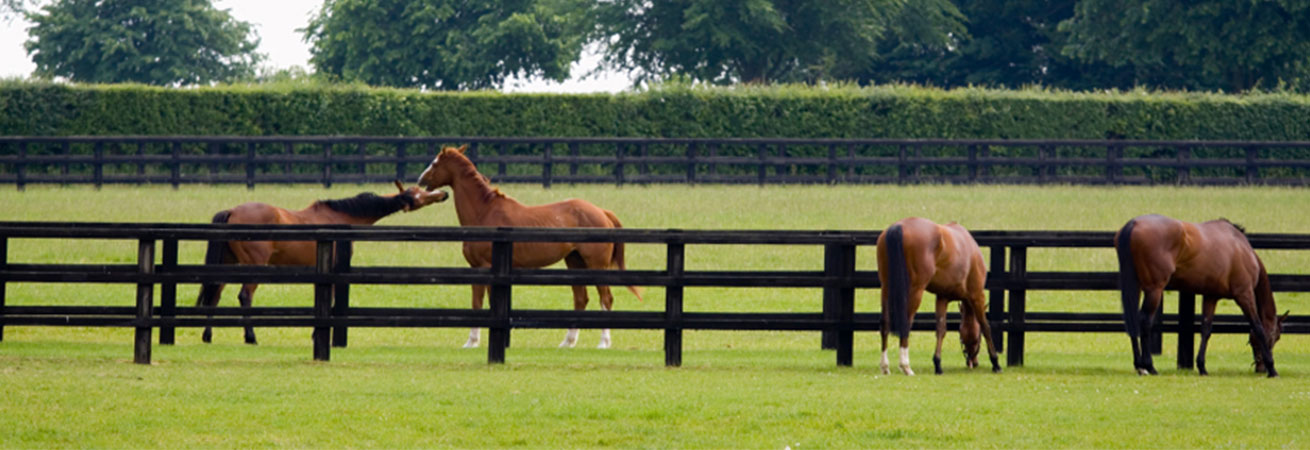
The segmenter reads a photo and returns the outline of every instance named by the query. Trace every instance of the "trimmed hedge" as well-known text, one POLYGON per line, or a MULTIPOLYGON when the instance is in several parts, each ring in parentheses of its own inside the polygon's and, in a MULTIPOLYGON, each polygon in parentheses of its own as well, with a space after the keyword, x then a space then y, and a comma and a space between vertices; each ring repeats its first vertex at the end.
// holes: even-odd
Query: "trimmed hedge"
POLYGON ((569 95, 563 94, 505 94, 494 92, 429 92, 344 85, 289 84, 176 89, 133 85, 72 85, 11 80, 0 82, 0 135, 348 135, 742 137, 900 138, 1000 138, 1310 140, 1310 96, 1284 93, 1235 95, 1143 92, 1079 93, 1038 90, 941 89, 905 86, 850 87, 812 87, 794 86, 721 88, 666 86, 638 93, 569 95))

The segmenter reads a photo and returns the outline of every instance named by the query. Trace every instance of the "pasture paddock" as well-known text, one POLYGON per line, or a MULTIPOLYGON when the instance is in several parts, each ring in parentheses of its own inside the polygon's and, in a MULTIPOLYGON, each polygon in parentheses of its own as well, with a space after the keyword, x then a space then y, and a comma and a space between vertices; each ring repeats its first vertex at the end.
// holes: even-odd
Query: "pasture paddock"
MULTIPOLYGON (((7 394, 0 404, 0 446, 278 446, 774 447, 1061 447, 1303 446, 1309 437, 1304 376, 1310 372, 1310 338, 1286 335, 1275 351, 1283 378, 1266 381, 1249 372, 1250 354, 1241 335, 1219 335, 1211 342, 1209 378, 1164 366, 1160 377, 1130 376, 1123 334, 1046 334, 1028 341, 1026 365, 998 375, 964 370, 956 347, 947 346, 943 377, 886 377, 876 374, 874 333, 858 333, 854 369, 832 368, 831 354, 816 350, 817 333, 755 332, 687 332, 683 369, 663 370, 658 330, 616 332, 614 350, 558 350, 556 330, 517 330, 506 366, 486 367, 482 353, 457 349, 466 335, 462 330, 358 330, 328 365, 306 361, 307 329, 268 329, 257 348, 241 344, 238 329, 219 329, 213 345, 200 345, 198 329, 179 329, 176 347, 157 347, 154 367, 123 364, 131 330, 10 327, 0 348, 0 380, 7 394)), ((1197 220, 1225 216, 1255 232, 1307 232, 1303 190, 1275 188, 884 187, 557 186, 549 190, 526 186, 501 186, 527 204, 576 197, 607 205, 634 228, 875 229, 909 214, 958 221, 974 229, 1114 230, 1128 218, 1149 211, 1197 220)), ((348 185, 326 190, 315 187, 199 187, 91 188, 29 187, 27 192, 0 191, 7 220, 71 220, 76 217, 145 222, 206 221, 216 206, 250 200, 296 205, 320 198, 337 198, 386 187, 348 185), (77 213, 50 205, 67 205, 76 198, 77 213)), ((813 248, 713 246, 687 254, 688 268, 709 269, 746 265, 759 269, 814 267, 823 255, 813 248)), ((795 303, 798 290, 714 289, 687 289, 688 309, 790 311, 817 308, 816 302, 795 303)), ((356 305, 466 308, 467 287, 369 287, 351 292, 356 305)), ((58 243, 16 240, 8 250, 33 262, 56 260, 127 263, 133 243, 58 243)), ((8 304, 37 303, 123 305, 135 289, 127 286, 10 286, 8 304)), ((404 243, 368 243, 356 249, 357 262, 380 265, 461 264, 457 243, 420 248, 404 243)), ((1045 292, 1027 299, 1032 310, 1118 312, 1115 293, 1045 292)), ((1033 251, 1029 268, 1115 270, 1113 251, 1092 249, 1070 253, 1033 251)), ((515 306, 564 310, 570 294, 566 286, 516 289, 515 306)), ((383 221, 380 225, 455 225, 454 213, 436 206, 383 221)), ((303 286, 269 286, 260 300, 272 305, 306 306, 311 290, 303 286)), ((629 268, 658 271, 663 246, 634 245, 628 254, 629 268)), ((1310 263, 1298 252, 1260 252, 1272 272, 1296 272, 1310 263)), ((661 290, 651 289, 644 304, 619 293, 616 310, 657 311, 664 305, 661 290)), ((1306 294, 1282 294, 1278 305, 1297 314, 1310 310, 1306 294)), ((874 311, 878 293, 860 291, 856 300, 857 311, 874 311)), ((200 261, 204 246, 183 245, 180 260, 200 261)), ((874 270, 872 251, 856 255, 859 270, 874 270)), ((923 355, 932 340, 919 338, 911 343, 923 355)), ((178 297, 194 296, 195 286, 183 285, 178 297)), ((1220 313, 1237 313, 1230 302, 1222 302, 1220 313)), ((1166 335, 1165 356, 1175 347, 1166 335)))

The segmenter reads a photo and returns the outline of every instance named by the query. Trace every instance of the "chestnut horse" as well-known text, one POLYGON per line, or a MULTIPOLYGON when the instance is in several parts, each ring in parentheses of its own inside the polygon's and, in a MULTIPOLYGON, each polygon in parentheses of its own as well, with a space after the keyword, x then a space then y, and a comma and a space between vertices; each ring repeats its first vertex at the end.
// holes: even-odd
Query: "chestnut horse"
MULTIPOLYGON (((430 193, 416 187, 406 189, 396 180, 399 193, 380 196, 370 193, 362 193, 354 197, 336 200, 320 200, 299 211, 292 211, 263 203, 251 202, 218 212, 212 219, 212 223, 249 224, 277 224, 281 225, 300 224, 320 225, 325 224, 370 225, 387 216, 399 211, 413 211, 433 203, 444 201, 448 195, 444 192, 430 193)), ((204 264, 222 264, 312 266, 316 264, 316 244, 311 241, 210 241, 204 264)), ((218 304, 225 284, 219 283, 202 284, 196 306, 212 307, 218 304)), ((257 283, 244 283, 238 297, 242 308, 251 308, 257 283)), ((252 326, 245 328, 245 343, 257 344, 252 326)), ((203 342, 211 342, 212 332, 210 327, 205 327, 202 337, 203 342)))
POLYGON ((943 226, 922 218, 912 217, 898 221, 879 236, 877 244, 878 272, 882 285, 881 294, 882 312, 881 331, 882 357, 880 366, 884 374, 890 373, 887 352, 888 327, 894 328, 900 339, 900 368, 906 375, 913 375, 909 360, 908 340, 913 318, 919 307, 925 290, 936 294, 936 346, 933 359, 936 374, 941 374, 941 350, 946 331, 946 313, 949 300, 962 301, 961 337, 968 361, 970 339, 974 344, 974 361, 969 367, 976 366, 976 333, 978 328, 987 342, 993 373, 1001 371, 990 328, 985 316, 985 293, 986 269, 979 247, 967 230, 955 222, 943 226))
MULTIPOLYGON (((583 200, 574 199, 538 206, 526 206, 493 187, 465 155, 466 145, 458 148, 444 147, 419 178, 417 184, 429 190, 449 186, 453 193, 456 213, 461 226, 518 227, 567 227, 622 228, 615 214, 583 200)), ((512 267, 544 268, 563 259, 569 269, 625 269, 623 243, 597 242, 516 242, 512 248, 512 267)), ((492 260, 491 242, 464 242, 463 255, 471 267, 489 268, 492 260)), ((575 310, 584 310, 589 301, 585 285, 572 286, 575 310)), ((596 285, 602 310, 612 310, 613 296, 608 286, 596 285)), ((472 285, 472 308, 481 309, 487 285, 472 285)), ((570 329, 559 347, 572 347, 576 345, 578 329, 570 329)), ((473 328, 464 347, 470 348, 479 346, 481 329, 473 328)), ((610 344, 610 329, 603 329, 598 348, 608 348, 610 344)), ((640 299, 640 294, 634 286, 627 287, 640 299)))
POLYGON ((1205 355, 1217 302, 1220 298, 1233 298, 1251 325, 1250 338, 1257 372, 1267 372, 1269 377, 1277 377, 1271 350, 1280 337, 1284 316, 1279 319, 1265 267, 1248 242, 1242 228, 1224 219, 1195 224, 1157 215, 1143 215, 1130 220, 1115 236, 1115 246, 1120 266, 1120 284, 1125 326, 1131 340, 1135 369, 1141 374, 1156 374, 1149 348, 1152 326, 1160 309, 1164 289, 1168 287, 1203 295, 1202 339, 1196 360, 1199 374, 1206 375, 1205 355), (1138 311, 1139 292, 1146 295, 1138 311))

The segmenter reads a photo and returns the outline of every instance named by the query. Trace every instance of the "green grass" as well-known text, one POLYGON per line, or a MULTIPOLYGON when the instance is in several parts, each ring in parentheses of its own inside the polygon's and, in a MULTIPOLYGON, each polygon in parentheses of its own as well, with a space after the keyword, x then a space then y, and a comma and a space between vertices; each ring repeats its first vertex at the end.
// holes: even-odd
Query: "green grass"
MULTIPOLYGON (((238 329, 217 329, 214 345, 200 345, 198 329, 179 329, 177 346, 156 346, 153 366, 131 365, 131 329, 7 327, 0 356, 0 447, 679 447, 683 448, 1016 447, 1305 447, 1310 440, 1310 336, 1286 336, 1274 351, 1283 377, 1270 381, 1250 373, 1250 351, 1241 335, 1217 335, 1211 343, 1210 378, 1172 369, 1174 341, 1166 336, 1161 377, 1132 376, 1126 339, 1120 334, 1029 334, 1024 367, 1009 367, 1000 375, 964 369, 953 332, 947 339, 943 376, 882 376, 877 369, 877 335, 857 333, 854 368, 836 368, 833 353, 818 350, 817 332, 687 332, 683 368, 663 368, 661 331, 616 329, 614 350, 594 350, 598 332, 583 330, 578 349, 556 350, 562 330, 519 330, 504 366, 486 366, 484 350, 461 350, 467 329, 353 329, 348 349, 334 349, 332 363, 312 363, 308 329, 259 329, 260 346, 243 346, 238 329)), ((971 229, 1113 230, 1134 215, 1155 212, 1193 221, 1225 216, 1256 232, 1309 232, 1304 190, 1273 188, 1126 188, 957 186, 647 187, 509 185, 503 189, 528 204, 582 197, 616 212, 627 227, 703 229, 879 229, 909 214, 962 223, 971 229)), ((298 208, 315 199, 343 197, 387 186, 319 187, 144 187, 29 187, 28 191, 0 190, 0 218, 7 220, 206 222, 215 211, 249 200, 298 208)), ((689 269, 815 269, 822 266, 821 248, 811 247, 691 246, 688 250, 689 269)), ((698 289, 687 290, 687 309, 703 311, 818 311, 818 289, 698 289)), ((134 243, 14 239, 9 246, 10 262, 134 262, 134 243)), ((133 286, 10 284, 8 305, 132 305, 133 286)), ((468 287, 360 287, 353 288, 352 302, 369 306, 467 307, 468 287)), ((363 265, 463 265, 457 244, 360 244, 355 263, 363 265)), ((1029 255, 1031 270, 1114 270, 1111 250, 1038 250, 1029 255)), ((1030 309, 1058 311, 1117 311, 1118 300, 1109 292, 1029 292, 1030 309)), ((567 287, 516 288, 515 307, 564 309, 570 304, 567 287)), ((449 203, 383 220, 384 225, 456 225, 453 212, 449 203)), ((308 286, 261 286, 256 305, 309 305, 308 286)), ((1260 252, 1273 273, 1306 273, 1310 252, 1260 252)), ((663 247, 635 244, 628 253, 629 267, 658 270, 663 264, 663 247)), ((659 311, 664 304, 661 289, 648 288, 643 303, 620 290, 617 309, 659 311)), ((918 332, 912 342, 912 360, 920 374, 930 371, 932 335, 918 332)), ((1282 294, 1279 306, 1300 315, 1310 309, 1310 295, 1282 294)), ((857 292, 857 310, 875 312, 877 291, 857 292)), ((202 244, 183 243, 181 260, 201 261, 202 244)), ((872 248, 859 250, 859 268, 874 269, 872 248)), ((181 286, 181 303, 195 297, 195 286, 181 286)), ((230 287, 223 304, 235 304, 230 287)), ((1237 312, 1227 301, 1220 312, 1237 312)))

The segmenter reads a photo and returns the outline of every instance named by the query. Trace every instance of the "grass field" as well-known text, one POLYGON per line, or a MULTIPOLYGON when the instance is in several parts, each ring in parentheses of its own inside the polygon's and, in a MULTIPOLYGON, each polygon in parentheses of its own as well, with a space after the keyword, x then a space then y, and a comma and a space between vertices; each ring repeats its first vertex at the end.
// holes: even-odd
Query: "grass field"
MULTIPOLYGON (((259 329, 260 346, 242 345, 239 329, 218 329, 212 345, 200 344, 198 330, 179 330, 177 346, 156 346, 153 366, 131 365, 131 329, 8 327, 0 349, 0 447, 527 447, 781 448, 928 447, 1310 447, 1310 336, 1285 336, 1274 351, 1283 378, 1267 380, 1250 373, 1250 351, 1241 335, 1216 335, 1209 354, 1210 378, 1172 369, 1173 341, 1167 336, 1158 377, 1132 376, 1127 340, 1120 334, 1029 334, 1025 365, 998 374, 964 369, 953 332, 948 339, 943 376, 884 376, 877 372, 877 335, 857 333, 854 368, 836 368, 832 352, 818 351, 818 332, 687 332, 683 368, 663 368, 660 331, 614 331, 615 349, 595 350, 598 332, 584 330, 577 349, 559 350, 562 330, 517 330, 504 366, 486 366, 484 350, 461 350, 467 329, 353 329, 349 349, 335 349, 330 364, 310 361, 309 329, 259 329)), ((879 229, 909 214, 962 223, 971 229, 1114 230, 1136 214, 1159 213, 1196 221, 1225 216, 1255 232, 1309 233, 1310 206, 1304 190, 1276 188, 1136 188, 959 186, 642 187, 508 185, 503 189, 528 204, 583 197, 616 212, 627 227, 702 229, 879 229)), ((29 187, 27 191, 0 190, 0 220, 206 222, 215 211, 249 200, 291 207, 388 187, 346 185, 333 187, 213 187, 29 187)), ((820 247, 692 246, 688 248, 688 269, 815 269, 823 266, 820 247)), ((819 289, 712 289, 688 289, 689 311, 819 311, 819 289)), ((134 243, 15 239, 9 245, 10 262, 133 262, 134 243)), ((134 286, 20 284, 8 286, 7 304, 132 305, 134 286)), ((468 287, 359 287, 352 289, 353 304, 370 306, 468 307, 468 287)), ((361 265, 463 265, 457 245, 369 243, 358 246, 355 261, 361 265)), ((1030 255, 1029 270, 1115 270, 1112 250, 1037 250, 1030 255)), ((1029 309, 1057 311, 1117 311, 1118 301, 1111 292, 1029 292, 1029 309)), ((567 287, 516 288, 515 307, 564 309, 570 302, 567 287)), ((451 204, 387 218, 383 225, 457 225, 451 204)), ((309 287, 264 286, 256 296, 256 305, 309 305, 309 287)), ((1260 252, 1273 273, 1308 273, 1310 252, 1260 252)), ((655 270, 663 266, 663 247, 635 244, 628 252, 629 267, 655 270)), ((643 302, 618 291, 616 309, 659 311, 664 304, 661 289, 649 288, 643 302)), ((930 371, 931 334, 917 333, 912 344, 912 360, 921 374, 930 371)), ((1310 295, 1284 294, 1277 302, 1297 315, 1310 310, 1310 295)), ((857 292, 857 311, 876 311, 877 290, 857 292)), ((183 243, 181 261, 201 261, 202 244, 183 243)), ((858 267, 873 270, 872 247, 858 252, 858 267)), ((195 297, 195 285, 178 288, 183 304, 195 297)), ((231 287, 222 304, 235 304, 231 287)), ((1237 311, 1226 301, 1220 313, 1237 311)))

